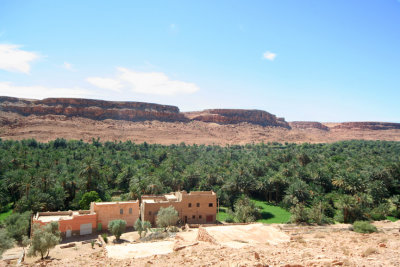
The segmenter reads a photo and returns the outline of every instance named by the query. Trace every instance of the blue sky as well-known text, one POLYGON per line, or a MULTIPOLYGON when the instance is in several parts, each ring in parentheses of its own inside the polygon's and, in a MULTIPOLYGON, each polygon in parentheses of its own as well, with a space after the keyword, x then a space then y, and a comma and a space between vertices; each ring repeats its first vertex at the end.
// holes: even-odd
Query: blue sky
POLYGON ((184 112, 209 108, 233 108, 262 109, 289 120, 342 121, 387 121, 400 122, 400 0, 323 0, 206 1, 16 1, 0 0, 0 95, 34 98, 57 97, 81 97, 111 100, 140 101, 176 105, 184 112))

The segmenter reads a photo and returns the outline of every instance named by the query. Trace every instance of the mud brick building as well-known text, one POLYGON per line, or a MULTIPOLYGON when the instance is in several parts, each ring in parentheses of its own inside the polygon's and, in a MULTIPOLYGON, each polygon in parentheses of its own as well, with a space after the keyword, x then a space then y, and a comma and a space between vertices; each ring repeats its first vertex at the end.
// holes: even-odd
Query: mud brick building
POLYGON ((91 205, 90 210, 68 211, 48 212, 38 212, 32 219, 32 224, 37 223, 44 225, 51 222, 59 222, 59 229, 63 237, 69 238, 73 235, 82 235, 91 234, 98 230, 102 230, 107 229, 109 221, 120 219, 127 221, 127 227, 132 227, 134 223, 139 217, 139 200, 134 201, 118 202, 92 202, 91 205))
POLYGON ((178 211, 179 218, 185 223, 198 224, 215 223, 217 211, 217 195, 212 191, 195 191, 188 193, 184 191, 156 196, 145 195, 141 197, 141 206, 138 200, 133 201, 115 202, 92 202, 89 210, 46 212, 39 212, 32 217, 32 225, 36 223, 43 225, 52 222, 58 222, 60 231, 63 237, 67 238, 73 235, 82 235, 91 234, 98 230, 106 230, 110 221, 120 219, 125 220, 128 227, 133 227, 136 220, 140 217, 142 221, 150 221, 153 226, 155 226, 157 214, 160 208, 172 206, 178 211))
POLYGON ((90 211, 97 214, 97 229, 101 230, 103 229, 107 229, 110 221, 119 219, 127 221, 127 227, 133 227, 135 222, 140 216, 139 202, 137 199, 136 201, 114 202, 92 202, 91 205, 90 211))
POLYGON ((217 205, 217 197, 214 191, 193 191, 189 193, 185 191, 181 191, 179 192, 175 192, 159 196, 145 195, 142 196, 140 209, 142 221, 149 221, 154 226, 156 222, 157 213, 161 207, 165 208, 171 206, 173 206, 178 212, 179 217, 183 223, 198 224, 216 223, 217 205))
POLYGON ((51 222, 59 222, 59 229, 63 237, 70 237, 73 235, 80 235, 91 234, 96 226, 97 220, 97 214, 93 213, 89 210, 81 210, 79 211, 69 211, 47 212, 38 212, 32 219, 32 225, 36 223, 37 224, 45 225, 51 222))

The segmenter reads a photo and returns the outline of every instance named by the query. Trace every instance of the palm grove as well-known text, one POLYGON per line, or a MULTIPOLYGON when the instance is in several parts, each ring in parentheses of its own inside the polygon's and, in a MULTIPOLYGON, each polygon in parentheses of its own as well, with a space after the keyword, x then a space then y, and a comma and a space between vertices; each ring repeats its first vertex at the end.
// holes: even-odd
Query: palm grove
POLYGON ((377 141, 348 141, 329 144, 284 144, 274 143, 225 146, 185 145, 185 144, 165 146, 161 145, 137 144, 130 142, 101 142, 97 140, 87 143, 82 141, 58 139, 47 143, 40 143, 33 139, 18 141, 0 140, 0 206, 2 213, 11 207, 15 213, 60 210, 79 209, 84 193, 97 191, 102 201, 110 201, 113 196, 119 196, 121 200, 137 199, 144 194, 157 194, 180 190, 214 190, 217 194, 221 205, 234 209, 236 201, 246 196, 273 202, 292 211, 292 222, 328 223, 333 221, 352 222, 356 220, 381 219, 388 215, 400 216, 400 142, 377 141))

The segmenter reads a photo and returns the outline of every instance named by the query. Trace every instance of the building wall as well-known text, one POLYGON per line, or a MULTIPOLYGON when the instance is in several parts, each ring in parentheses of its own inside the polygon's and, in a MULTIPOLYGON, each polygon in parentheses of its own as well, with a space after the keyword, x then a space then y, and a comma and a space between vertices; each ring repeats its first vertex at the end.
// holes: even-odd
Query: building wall
POLYGON ((97 203, 93 202, 91 204, 91 211, 97 214, 97 225, 101 224, 101 229, 108 229, 108 223, 113 220, 121 219, 127 221, 127 227, 132 227, 137 219, 139 218, 139 201, 133 201, 131 202, 101 202, 97 203), (128 213, 130 208, 132 209, 132 214, 128 213), (121 208, 123 210, 123 214, 120 213, 121 208))
MULTIPOLYGON (((67 230, 71 230, 73 235, 79 235, 80 231, 80 228, 81 224, 86 224, 91 223, 92 225, 93 232, 95 232, 97 223, 97 215, 95 214, 84 214, 80 215, 75 215, 70 219, 64 219, 57 221, 59 224, 59 230, 64 237, 67 230)), ((51 222, 43 222, 39 220, 33 219, 32 220, 32 225, 36 223, 43 225, 50 223, 51 222)))
POLYGON ((141 211, 141 219, 152 222, 153 227, 156 223, 156 219, 158 211, 161 207, 165 208, 166 207, 173 206, 178 212, 179 217, 183 223, 197 224, 216 223, 217 205, 217 201, 216 194, 211 191, 207 191, 205 192, 193 192, 189 193, 183 192, 176 192, 175 195, 177 197, 177 201, 164 201, 152 203, 146 202, 142 200, 147 199, 152 199, 145 196, 142 198, 141 211), (206 220, 208 216, 209 221, 206 220))

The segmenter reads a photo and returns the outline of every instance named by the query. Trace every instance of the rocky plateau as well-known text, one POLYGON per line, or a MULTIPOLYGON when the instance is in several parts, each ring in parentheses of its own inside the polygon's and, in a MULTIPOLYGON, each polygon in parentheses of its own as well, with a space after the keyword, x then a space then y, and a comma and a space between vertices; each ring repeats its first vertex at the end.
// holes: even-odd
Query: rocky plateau
POLYGON ((166 144, 177 144, 183 142, 190 144, 216 144, 221 145, 266 142, 294 142, 298 143, 307 142, 311 143, 332 142, 357 139, 364 140, 377 140, 400 141, 400 123, 380 122, 356 122, 326 123, 306 121, 297 121, 289 122, 268 112, 260 110, 228 109, 209 109, 201 111, 187 112, 182 112, 175 106, 138 102, 124 102, 71 98, 49 98, 41 100, 26 99, 3 96, 0 100, 0 139, 18 139, 34 138, 45 142, 56 138, 77 139, 89 141, 93 138, 99 138, 103 141, 130 141, 166 144))

